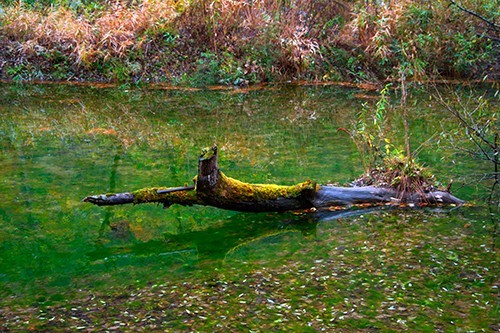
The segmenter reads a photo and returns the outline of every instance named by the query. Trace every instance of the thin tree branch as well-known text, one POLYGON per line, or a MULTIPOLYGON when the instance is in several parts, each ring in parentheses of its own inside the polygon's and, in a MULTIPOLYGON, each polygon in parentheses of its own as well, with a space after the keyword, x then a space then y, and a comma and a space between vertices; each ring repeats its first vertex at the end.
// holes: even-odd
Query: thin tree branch
POLYGON ((495 42, 500 43, 500 38, 495 37, 490 35, 477 33, 477 37, 486 38, 493 40, 495 42))
POLYGON ((496 24, 492 21, 482 16, 477 13, 462 6, 458 4, 457 3, 456 1, 452 0, 450 0, 451 3, 461 10, 477 18, 478 18, 488 24, 492 29, 496 31, 500 31, 500 26, 496 24))
MULTIPOLYGON (((452 115, 456 117, 459 121, 465 128, 470 130, 482 141, 489 147, 494 151, 498 151, 498 148, 491 142, 486 138, 484 136, 479 130, 478 132, 477 126, 471 125, 458 111, 453 108, 447 103, 445 101, 440 92, 436 89, 437 96, 438 96, 441 103, 452 115)), ((484 149, 477 143, 475 142, 481 150, 484 154, 484 149)))

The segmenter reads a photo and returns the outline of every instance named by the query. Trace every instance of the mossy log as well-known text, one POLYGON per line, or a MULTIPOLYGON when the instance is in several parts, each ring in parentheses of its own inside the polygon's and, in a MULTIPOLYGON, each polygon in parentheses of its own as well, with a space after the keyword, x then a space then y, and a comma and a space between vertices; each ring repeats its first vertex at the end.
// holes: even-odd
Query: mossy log
POLYGON ((173 204, 178 204, 186 206, 197 205, 208 205, 224 209, 240 211, 261 212, 301 210, 313 208, 317 209, 342 206, 363 205, 397 204, 404 203, 434 205, 462 205, 463 201, 444 191, 436 191, 425 193, 406 193, 402 195, 397 193, 395 189, 370 186, 354 187, 340 187, 318 184, 309 180, 295 185, 287 186, 271 184, 250 184, 228 177, 219 170, 217 163, 217 146, 210 149, 205 149, 199 159, 198 168, 198 174, 194 179, 194 186, 170 188, 164 187, 152 187, 130 192, 89 196, 83 200, 100 206, 109 205, 152 203, 160 203, 167 207, 173 204))

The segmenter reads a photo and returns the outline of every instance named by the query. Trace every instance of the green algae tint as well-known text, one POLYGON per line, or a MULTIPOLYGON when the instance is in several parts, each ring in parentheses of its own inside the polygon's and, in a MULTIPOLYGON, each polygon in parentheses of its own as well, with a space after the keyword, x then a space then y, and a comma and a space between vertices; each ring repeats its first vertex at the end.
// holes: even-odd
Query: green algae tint
MULTIPOLYGON (((368 93, 355 88, 329 87, 283 87, 243 93, 237 90, 207 91, 181 91, 147 88, 131 90, 53 85, 3 85, 0 91, 0 203, 0 321, 2 330, 72 331, 78 329, 115 330, 122 326, 134 331, 147 324, 150 329, 180 331, 344 331, 348 332, 451 331, 490 331, 498 329, 497 237, 498 212, 481 204, 485 189, 469 184, 453 191, 460 198, 478 203, 471 207, 408 210, 376 209, 335 212, 264 214, 231 212, 208 207, 171 207, 165 210, 156 205, 98 207, 80 202, 86 195, 132 191, 151 186, 171 187, 191 185, 201 148, 217 143, 220 149, 219 166, 226 175, 250 183, 296 184, 309 179, 318 183, 337 182, 342 185, 354 179, 363 171, 354 145, 339 128, 347 127, 365 101, 358 98, 368 93)), ((487 171, 488 165, 462 156, 445 145, 432 142, 418 155, 445 184, 452 178, 487 171)), ((415 93, 411 116, 413 146, 419 145, 451 123, 425 93, 415 93)), ((489 94, 493 111, 498 105, 489 94)))

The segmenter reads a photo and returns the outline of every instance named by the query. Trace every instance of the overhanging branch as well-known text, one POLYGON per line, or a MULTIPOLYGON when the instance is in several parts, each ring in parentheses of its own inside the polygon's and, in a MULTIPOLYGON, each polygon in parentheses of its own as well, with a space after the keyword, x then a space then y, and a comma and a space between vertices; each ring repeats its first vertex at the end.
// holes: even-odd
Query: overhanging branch
MULTIPOLYGON (((488 24, 489 28, 495 31, 495 32, 499 32, 500 30, 500 26, 496 24, 491 20, 490 20, 479 14, 469 9, 464 7, 453 0, 450 0, 451 4, 455 5, 457 8, 479 19, 488 24)), ((494 40, 498 41, 498 38, 494 37, 486 36, 484 37, 488 37, 494 40)))

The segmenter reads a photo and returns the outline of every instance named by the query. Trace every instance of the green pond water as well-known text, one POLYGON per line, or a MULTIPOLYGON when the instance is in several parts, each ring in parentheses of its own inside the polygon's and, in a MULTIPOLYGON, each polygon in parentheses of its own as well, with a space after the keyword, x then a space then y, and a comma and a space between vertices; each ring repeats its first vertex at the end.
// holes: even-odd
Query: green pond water
MULTIPOLYGON (((125 89, 121 88, 59 85, 18 85, 0 84, 0 306, 46 306, 68 301, 83 291, 102 291, 166 282, 189 281, 219 274, 236 274, 293 265, 307 269, 324 260, 337 258, 346 276, 344 290, 359 290, 360 286, 370 287, 366 297, 379 306, 385 298, 404 301, 424 311, 434 311, 446 327, 468 327, 474 330, 491 330, 498 318, 497 234, 498 212, 484 204, 487 184, 466 182, 465 175, 486 173, 491 166, 462 155, 445 144, 439 133, 453 125, 449 117, 427 92, 415 92, 409 104, 412 146, 427 143, 418 156, 444 184, 455 179, 454 195, 475 204, 471 206, 433 209, 395 209, 350 210, 345 212, 260 214, 226 211, 208 207, 172 207, 165 209, 156 205, 98 207, 81 202, 86 195, 129 191, 150 186, 182 186, 192 182, 201 148, 217 143, 220 150, 220 167, 227 175, 247 182, 292 184, 309 179, 322 183, 346 184, 364 172, 355 145, 340 128, 349 126, 365 102, 374 105, 378 93, 353 87, 280 86, 244 91, 230 89, 190 91, 153 87, 125 89), (413 274, 418 274, 421 280, 408 284, 413 274), (390 296, 377 287, 385 283, 390 296)), ((413 327, 426 327, 433 332, 439 325, 425 326, 426 318, 415 314, 413 327)), ((492 110, 499 107, 493 93, 486 91, 492 110)), ((341 296, 331 295, 332 302, 345 302, 341 296)))

